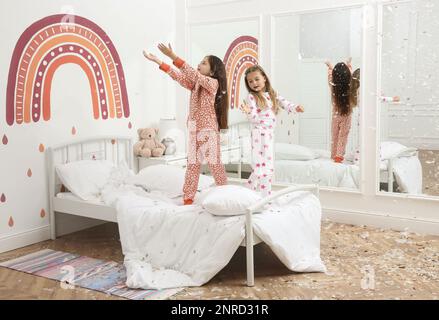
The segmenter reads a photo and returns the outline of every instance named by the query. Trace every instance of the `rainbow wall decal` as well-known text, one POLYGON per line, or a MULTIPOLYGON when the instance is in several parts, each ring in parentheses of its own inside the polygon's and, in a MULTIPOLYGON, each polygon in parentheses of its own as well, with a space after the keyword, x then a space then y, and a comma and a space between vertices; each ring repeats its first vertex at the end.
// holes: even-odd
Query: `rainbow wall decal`
POLYGON ((51 120, 51 107, 50 94, 53 77, 57 69, 64 64, 72 63, 78 65, 86 74, 88 78, 92 95, 93 115, 94 119, 101 119, 129 117, 130 112, 123 68, 118 54, 112 42, 108 36, 101 28, 91 21, 79 16, 69 16, 68 22, 64 22, 67 15, 52 15, 36 22, 26 29, 19 39, 13 54, 9 72, 6 102, 6 118, 9 125, 34 122, 38 122, 42 116, 45 121, 51 120))
POLYGON ((228 87, 230 91, 230 107, 232 108, 239 107, 240 87, 242 76, 246 69, 258 63, 258 41, 256 38, 249 36, 243 36, 236 39, 230 46, 225 56, 224 61, 226 68, 228 79, 228 87))

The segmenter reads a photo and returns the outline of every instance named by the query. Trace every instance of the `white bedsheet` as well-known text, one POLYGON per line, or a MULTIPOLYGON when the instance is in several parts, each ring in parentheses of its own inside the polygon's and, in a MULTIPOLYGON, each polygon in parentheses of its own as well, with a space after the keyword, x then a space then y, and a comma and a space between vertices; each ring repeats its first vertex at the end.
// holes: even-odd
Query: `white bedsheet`
POLYGON ((334 163, 331 159, 323 158, 320 158, 306 161, 282 160, 275 160, 275 181, 282 182, 300 184, 317 184, 321 186, 352 188, 359 188, 359 167, 355 165, 334 163))
MULTIPOLYGON (((359 181, 360 173, 358 165, 344 163, 340 164, 334 162, 330 159, 324 158, 319 158, 312 160, 305 161, 279 160, 275 160, 275 181, 299 184, 317 184, 321 186, 338 187, 357 189, 359 188, 359 181)), ((394 165, 393 170, 398 187, 399 192, 414 194, 422 194, 422 168, 420 160, 417 156, 412 156, 408 157, 401 157, 394 160, 394 165)), ((380 171, 388 171, 388 160, 382 160, 380 164, 380 171)))
MULTIPOLYGON (((105 203, 116 208, 118 213, 118 222, 123 252, 125 256, 124 264, 127 270, 127 285, 132 288, 155 289, 195 286, 200 286, 207 282, 228 263, 244 238, 245 217, 215 217, 198 205, 188 206, 178 206, 171 201, 145 193, 132 186, 117 183, 107 186, 102 192, 102 198, 105 203)), ((262 213, 254 216, 255 233, 268 244, 279 258, 290 270, 298 272, 326 272, 325 266, 320 258, 320 233, 321 209, 319 200, 309 192, 299 192, 292 195, 285 196, 278 202, 262 213)))
MULTIPOLYGON (((338 187, 354 189, 359 189, 360 173, 358 164, 351 164, 347 163, 339 164, 335 163, 328 157, 322 157, 309 161, 275 160, 275 180, 279 182, 283 182, 299 184, 318 184, 321 186, 338 187)), ((422 167, 418 156, 411 156, 409 157, 402 157, 395 160, 394 169, 395 179, 399 187, 398 192, 414 194, 422 194, 422 167)), ((388 162, 385 158, 409 148, 398 143, 385 141, 381 143, 380 153, 383 158, 380 163, 380 171, 388 171, 388 162)), ((245 164, 251 164, 251 140, 249 136, 241 137, 243 152, 242 162, 245 164)))

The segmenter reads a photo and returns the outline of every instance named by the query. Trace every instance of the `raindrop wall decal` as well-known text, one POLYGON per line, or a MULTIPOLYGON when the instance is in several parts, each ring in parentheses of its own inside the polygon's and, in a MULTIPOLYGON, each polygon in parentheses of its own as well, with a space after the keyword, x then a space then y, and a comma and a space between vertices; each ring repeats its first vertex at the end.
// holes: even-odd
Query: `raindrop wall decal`
POLYGON ((43 208, 40 212, 40 217, 43 218, 46 216, 46 213, 44 209, 43 208))
POLYGON ((14 225, 14 218, 13 220, 12 215, 9 219, 8 224, 10 228, 11 226, 11 229, 14 225))
POLYGON ((32 170, 29 168, 27 172, 27 175, 29 178, 32 177, 32 170))
POLYGON ((2 139, 2 141, 3 145, 7 145, 8 143, 8 139, 6 135, 4 135, 2 139))
POLYGON ((3 203, 7 202, 6 201, 6 197, 4 193, 3 193, 0 198, 0 202, 3 203))
POLYGON ((128 127, 130 129, 132 129, 132 124, 133 123, 129 122, 128 127))
POLYGON ((71 133, 73 134, 71 135, 76 135, 77 133, 77 131, 75 127, 72 127, 71 133))
POLYGON ((45 150, 45 148, 43 144, 40 144, 39 147, 39 152, 43 153, 45 150))

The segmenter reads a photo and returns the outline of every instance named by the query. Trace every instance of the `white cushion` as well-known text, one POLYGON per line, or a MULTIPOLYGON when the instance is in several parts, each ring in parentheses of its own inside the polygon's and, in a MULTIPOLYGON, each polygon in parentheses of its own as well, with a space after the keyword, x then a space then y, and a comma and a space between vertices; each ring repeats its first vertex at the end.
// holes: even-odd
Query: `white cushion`
POLYGON ((294 144, 282 143, 275 143, 275 150, 276 160, 312 160, 317 158, 317 155, 310 149, 306 147, 294 144))
POLYGON ((65 164, 57 165, 55 168, 59 178, 67 189, 76 196, 86 201, 94 200, 99 197, 100 192, 109 179, 111 171, 115 167, 112 162, 105 160, 83 160, 65 164))
MULTIPOLYGON (((136 175, 128 178, 127 183, 139 186, 148 191, 159 191, 164 193, 168 198, 175 198, 183 195, 183 188, 186 170, 180 167, 169 165, 155 165, 153 166, 149 166, 143 169, 136 175)), ((198 190, 203 190, 211 186, 215 182, 212 177, 204 175, 200 175, 198 190)))
POLYGON ((387 160, 395 157, 400 152, 408 149, 407 147, 397 142, 389 141, 385 141, 381 143, 380 154, 381 161, 382 160, 387 160))
POLYGON ((254 204, 262 198, 260 194, 247 188, 240 186, 228 185, 211 188, 205 195, 202 195, 202 205, 210 214, 221 216, 228 216, 241 215, 245 214, 248 207, 254 204))

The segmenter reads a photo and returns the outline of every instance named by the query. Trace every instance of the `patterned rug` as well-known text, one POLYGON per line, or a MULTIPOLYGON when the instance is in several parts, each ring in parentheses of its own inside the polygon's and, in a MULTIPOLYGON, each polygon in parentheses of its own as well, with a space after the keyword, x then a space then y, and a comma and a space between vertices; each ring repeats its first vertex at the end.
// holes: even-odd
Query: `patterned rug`
POLYGON ((105 293, 124 298, 134 300, 163 300, 169 298, 184 289, 148 290, 142 290, 130 289, 125 285, 126 277, 125 268, 122 264, 110 261, 105 261, 63 252, 46 249, 8 261, 0 263, 0 267, 3 267, 50 279, 60 281, 63 288, 68 289, 72 289, 76 286, 105 293))

